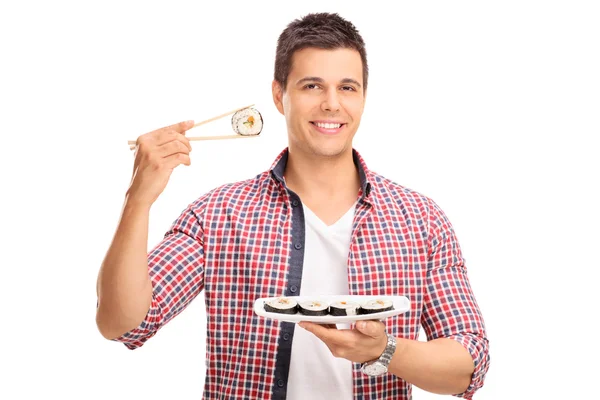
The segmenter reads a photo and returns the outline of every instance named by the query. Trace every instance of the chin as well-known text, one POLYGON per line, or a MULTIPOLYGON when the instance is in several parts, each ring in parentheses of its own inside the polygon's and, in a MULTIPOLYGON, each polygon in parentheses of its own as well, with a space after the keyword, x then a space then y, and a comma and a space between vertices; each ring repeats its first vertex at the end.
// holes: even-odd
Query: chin
POLYGON ((345 153, 351 149, 351 146, 341 146, 309 146, 311 153, 318 156, 325 157, 336 157, 341 155, 345 153))

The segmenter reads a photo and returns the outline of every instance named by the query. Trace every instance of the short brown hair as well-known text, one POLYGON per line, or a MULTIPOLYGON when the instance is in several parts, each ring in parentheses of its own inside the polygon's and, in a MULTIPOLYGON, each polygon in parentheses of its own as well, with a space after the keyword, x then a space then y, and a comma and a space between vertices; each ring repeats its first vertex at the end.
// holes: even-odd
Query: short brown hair
POLYGON ((285 92, 291 67, 293 53, 302 49, 311 47, 331 50, 341 48, 355 49, 360 55, 363 67, 363 86, 366 91, 368 78, 368 66, 365 45, 363 39, 354 25, 340 16, 336 13, 313 13, 291 22, 281 34, 278 39, 276 52, 274 78, 282 87, 285 92))

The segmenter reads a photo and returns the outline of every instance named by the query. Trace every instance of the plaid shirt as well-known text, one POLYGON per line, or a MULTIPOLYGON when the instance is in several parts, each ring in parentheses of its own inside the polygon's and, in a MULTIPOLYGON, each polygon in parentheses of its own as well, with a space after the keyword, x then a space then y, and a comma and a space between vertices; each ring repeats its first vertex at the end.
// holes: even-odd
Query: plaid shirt
MULTIPOLYGON (((153 300, 145 319, 138 327, 116 339, 131 349, 139 348, 164 325, 182 311, 203 289, 205 293, 207 320, 207 365, 204 399, 285 399, 295 324, 259 317, 253 313, 254 300, 261 297, 294 296, 300 293, 304 251, 304 218, 300 198, 285 186, 283 176, 288 154, 286 149, 277 157, 271 169, 250 180, 221 186, 204 195, 187 207, 165 235, 164 239, 148 255, 149 272, 153 286, 153 300)), ((488 347, 483 320, 470 286, 460 248, 450 223, 440 208, 431 200, 368 170, 361 156, 354 150, 354 158, 361 180, 347 265, 350 295, 406 295, 411 301, 411 311, 385 320, 388 332, 397 337, 417 340, 421 324, 429 340, 442 337, 454 339, 463 345, 473 357, 475 368, 469 389, 459 397, 469 398, 482 386, 489 364, 488 347)), ((353 365, 354 399, 411 399, 411 385, 392 374, 371 378, 361 373, 359 363, 353 365)))

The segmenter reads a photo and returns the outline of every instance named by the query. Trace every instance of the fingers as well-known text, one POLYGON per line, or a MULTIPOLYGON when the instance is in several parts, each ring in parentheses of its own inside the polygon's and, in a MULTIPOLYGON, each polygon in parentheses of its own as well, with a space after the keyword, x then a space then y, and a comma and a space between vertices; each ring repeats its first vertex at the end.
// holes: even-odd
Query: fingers
POLYGON ((157 132, 164 131, 172 131, 183 134, 186 131, 193 127, 194 123, 193 119, 188 121, 185 121, 181 122, 168 126, 158 129, 157 132))
POLYGON ((299 325, 302 328, 312 333, 320 339, 325 342, 329 342, 334 340, 336 331, 337 331, 337 327, 334 325, 322 325, 317 324, 308 322, 300 322, 299 325), (332 330, 332 326, 336 329, 332 330))
MULTIPOLYGON (((157 149, 157 154, 162 157, 166 157, 170 156, 174 154, 181 153, 188 155, 191 151, 191 147, 188 141, 178 140, 180 139, 176 139, 161 145, 157 149)), ((183 137, 182 135, 178 134, 179 137, 183 137)))
POLYGON ((185 132, 193 126, 193 121, 185 121, 179 123, 158 129, 140 136, 137 138, 135 146, 137 148, 143 146, 147 149, 155 146, 159 146, 174 140, 182 141, 191 151, 191 146, 188 139, 184 137, 185 132))
POLYGON ((157 146, 161 146, 167 143, 177 140, 186 145, 191 152, 191 145, 189 139, 184 136, 183 134, 176 132, 172 130, 167 131, 161 131, 156 134, 154 141, 157 146))
POLYGON ((192 148, 189 139, 179 132, 189 128, 193 125, 193 121, 186 121, 145 134, 139 137, 136 142, 136 159, 134 163, 134 172, 140 163, 153 163, 157 165, 162 165, 173 170, 178 164, 191 165, 189 154, 192 148))
MULTIPOLYGON (((337 325, 333 324, 318 324, 304 321, 299 323, 299 326, 314 334, 320 338, 330 340, 336 337, 337 325)), ((362 334, 374 338, 378 338, 385 335, 386 328, 383 322, 376 320, 364 320, 356 322, 356 330, 362 334)))
POLYGON ((329 337, 327 334, 327 328, 325 328, 316 324, 302 322, 298 324, 302 328, 313 334, 323 341, 327 343, 329 341, 329 337))
POLYGON ((136 147, 143 143, 153 142, 154 143, 163 144, 166 142, 171 141, 176 134, 184 135, 186 131, 194 126, 194 121, 190 120, 167 126, 139 136, 136 141, 136 147))
POLYGON ((181 164, 189 166, 190 164, 191 166, 191 161, 189 155, 182 153, 176 153, 164 158, 164 166, 168 168, 174 169, 176 167, 181 164))
POLYGON ((374 359, 381 355, 387 342, 387 338, 385 334, 385 325, 379 321, 370 320, 368 321, 358 321, 355 329, 342 329, 338 330, 336 325, 320 325, 303 321, 299 323, 299 326, 312 333, 326 345, 334 356, 338 358, 344 358, 354 362, 362 362, 374 359))

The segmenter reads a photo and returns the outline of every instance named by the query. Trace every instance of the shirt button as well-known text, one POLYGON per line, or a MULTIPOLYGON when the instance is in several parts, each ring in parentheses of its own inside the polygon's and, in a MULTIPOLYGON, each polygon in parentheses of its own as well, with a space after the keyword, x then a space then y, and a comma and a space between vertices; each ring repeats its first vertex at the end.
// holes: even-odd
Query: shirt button
POLYGON ((299 204, 298 200, 293 200, 292 203, 293 207, 297 207, 299 204))
POLYGON ((293 293, 295 293, 297 290, 298 289, 297 286, 294 285, 290 287, 290 291, 293 293))
POLYGON ((279 387, 283 387, 284 385, 284 381, 280 379, 280 380, 277 381, 277 386, 279 387))
POLYGON ((294 245, 295 249, 300 250, 302 248, 302 244, 298 243, 297 243, 294 245))
POLYGON ((283 336, 283 338, 285 341, 289 340, 290 336, 290 335, 289 333, 285 333, 283 336))

